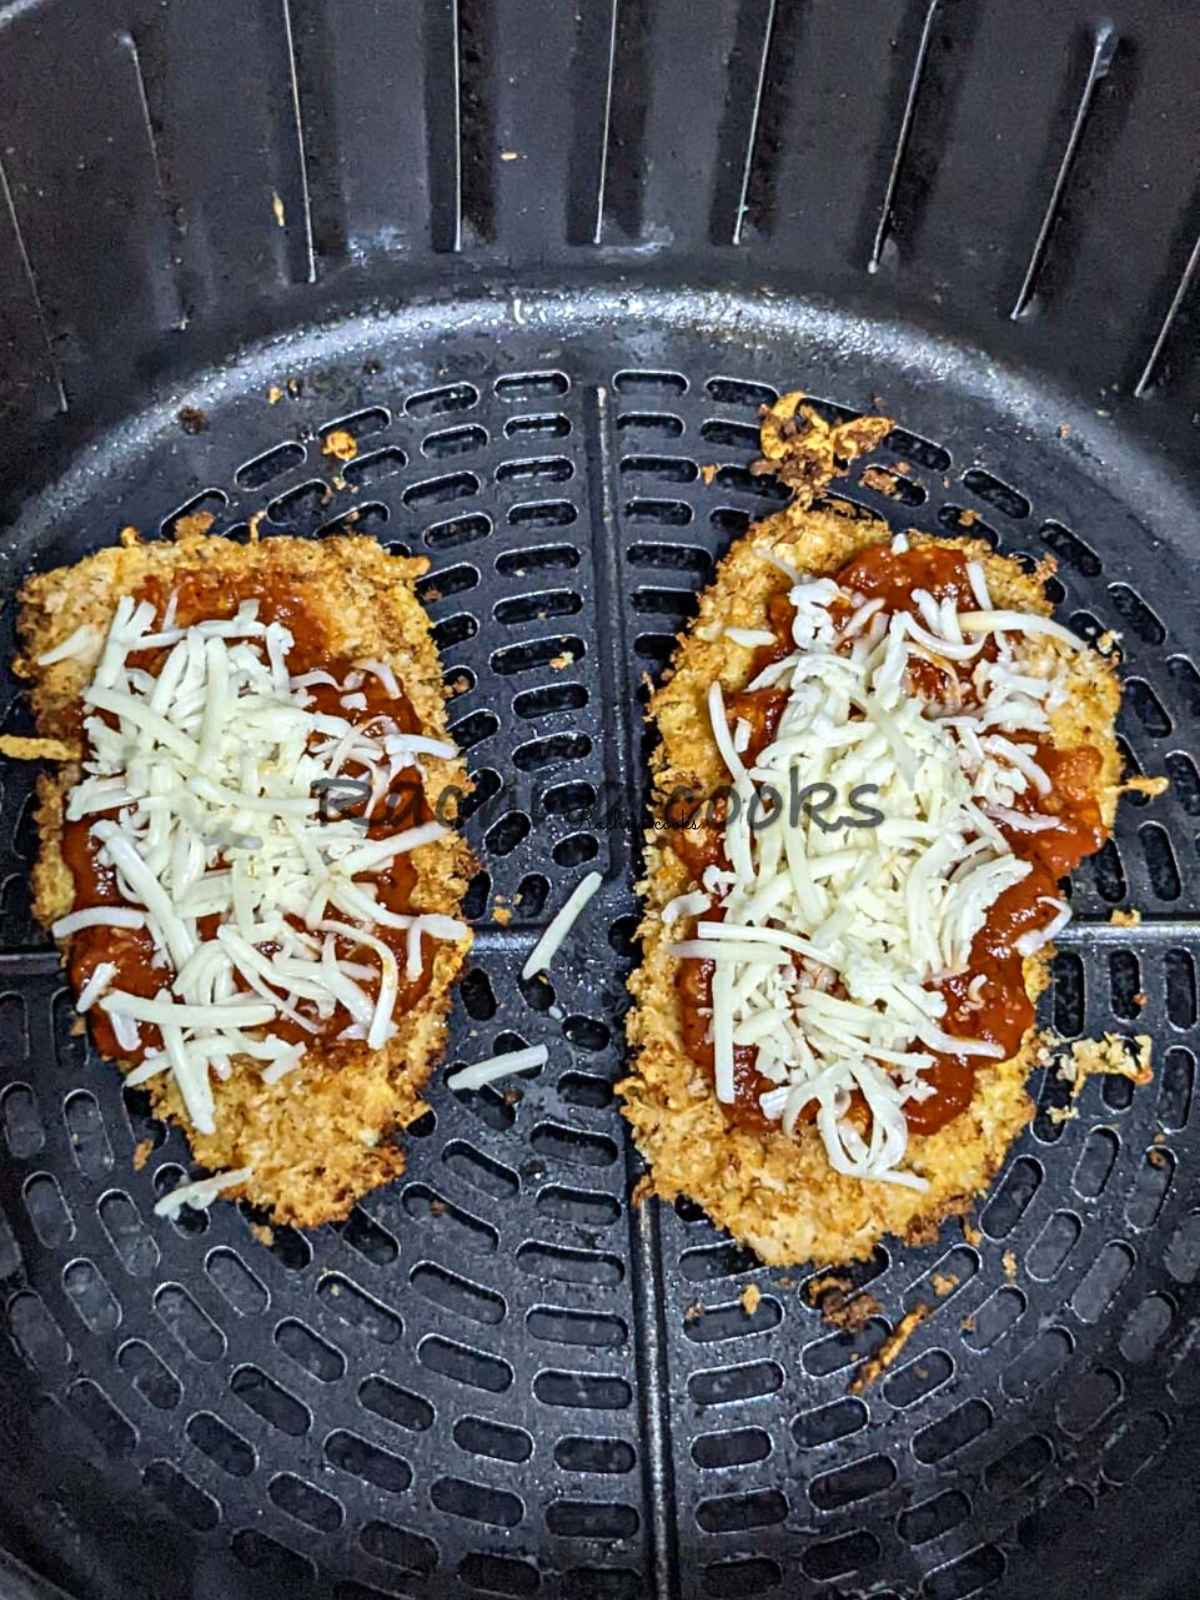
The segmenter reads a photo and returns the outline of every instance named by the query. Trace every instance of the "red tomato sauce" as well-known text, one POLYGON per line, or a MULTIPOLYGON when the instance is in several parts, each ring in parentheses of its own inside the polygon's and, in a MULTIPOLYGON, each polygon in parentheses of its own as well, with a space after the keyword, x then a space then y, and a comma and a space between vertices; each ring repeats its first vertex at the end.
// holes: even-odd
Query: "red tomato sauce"
MULTIPOLYGON (((1052 782, 1050 795, 1022 794, 1013 809, 1055 816, 1062 827, 1036 833, 1001 827, 1015 855, 1032 863, 1031 873, 997 899, 972 944, 967 970, 940 986, 948 1005, 941 1030, 955 1037, 978 1039, 1001 1046, 1006 1060, 1016 1053, 1036 1014, 1024 986, 1022 959, 1014 949, 1020 934, 1044 927, 1054 914, 1043 898, 1061 898, 1057 882, 1103 845, 1106 835, 1097 800, 1101 754, 1090 745, 1064 751, 1038 740, 1030 752, 1052 782), (969 987, 981 974, 986 980, 972 1001, 969 987)), ((868 599, 883 598, 885 611, 915 611, 911 591, 923 587, 937 600, 951 598, 959 609, 977 609, 964 554, 958 549, 927 545, 898 554, 882 543, 859 553, 836 574, 839 585, 868 599)), ((910 1133, 929 1135, 970 1106, 978 1072, 994 1059, 941 1053, 922 1075, 937 1091, 924 1101, 909 1101, 905 1108, 910 1133)), ((714 1052, 710 1035, 713 962, 686 959, 678 964, 676 982, 684 1044, 693 1059, 711 1074, 714 1052)), ((764 1118, 758 1096, 774 1086, 756 1070, 753 1047, 735 1049, 735 1101, 722 1107, 730 1124, 751 1131, 767 1131, 779 1125, 764 1118)), ((788 696, 779 687, 728 696, 728 714, 742 717, 751 725, 751 760, 773 739, 788 696)), ((786 586, 768 599, 768 623, 776 641, 755 651, 749 678, 793 652, 791 607, 786 586)), ((721 830, 706 823, 699 828, 670 834, 672 846, 697 880, 705 864, 725 864, 721 830)), ((932 662, 916 661, 910 671, 910 687, 925 698, 945 699, 945 673, 932 662)), ((857 1093, 849 1113, 861 1118, 865 1107, 857 1093)), ((973 660, 958 668, 960 678, 969 677, 973 660)), ((815 1101, 800 1120, 815 1120, 815 1101)))
MULTIPOLYGON (((161 617, 170 591, 177 595, 176 624, 183 628, 199 621, 232 617, 242 601, 259 600, 259 620, 287 625, 295 641, 287 661, 292 675, 323 669, 341 682, 352 668, 351 660, 332 655, 321 620, 300 594, 269 575, 228 576, 204 571, 184 574, 170 584, 152 576, 132 598, 152 601, 161 617)), ((149 999, 171 982, 172 970, 157 960, 149 931, 100 927, 81 930, 70 942, 67 976, 77 993, 102 961, 118 967, 110 986, 149 999)), ((90 831, 96 815, 64 824, 62 850, 76 887, 72 910, 124 904, 113 869, 100 865, 90 831)), ((357 692, 366 697, 366 708, 348 714, 338 701, 344 691, 322 684, 310 687, 310 710, 364 721, 378 714, 391 718, 401 732, 418 732, 419 720, 408 696, 392 697, 375 674, 367 673, 357 692)), ((428 821, 431 815, 416 769, 400 769, 362 834, 363 840, 383 838, 428 821)), ((402 853, 364 880, 386 908, 401 915, 412 912, 417 876, 410 853, 402 853)), ((406 930, 376 926, 371 933, 391 948, 401 972, 395 1015, 411 1009, 428 990, 432 975, 427 941, 423 941, 423 969, 416 980, 405 980, 406 930)), ((140 1024, 141 1050, 130 1052, 120 1049, 108 1013, 96 1005, 88 1013, 95 1047, 105 1058, 137 1061, 161 1048, 161 1035, 154 1025, 140 1024)), ((316 1025, 313 1032, 281 1016, 270 1025, 270 1032, 292 1043, 333 1039, 353 1020, 340 1004, 328 1019, 318 1018, 310 1001, 295 1008, 316 1025)), ((353 959, 378 970, 379 954, 339 936, 335 945, 340 959, 353 959)), ((168 652, 158 649, 131 654, 130 663, 154 674, 159 670, 168 652)), ((330 817, 361 815, 364 803, 330 796, 330 817)), ((218 917, 202 918, 197 931, 204 940, 215 936, 218 917)), ((359 984, 372 999, 378 993, 378 981, 362 979, 359 984)), ((344 914, 332 909, 327 913, 332 920, 345 921, 344 914)), ((235 986, 244 991, 244 981, 235 973, 235 986)))

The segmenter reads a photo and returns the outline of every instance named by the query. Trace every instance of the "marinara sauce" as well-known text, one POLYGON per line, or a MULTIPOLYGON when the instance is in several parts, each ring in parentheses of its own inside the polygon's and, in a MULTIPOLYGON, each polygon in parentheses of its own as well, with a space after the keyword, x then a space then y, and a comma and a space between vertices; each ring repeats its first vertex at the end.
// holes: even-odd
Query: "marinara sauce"
MULTIPOLYGON (((168 584, 155 576, 148 579, 132 598, 152 602, 161 616, 170 592, 176 595, 176 626, 230 618, 245 600, 259 601, 258 620, 284 624, 294 636, 287 663, 292 676, 321 669, 342 683, 354 663, 333 653, 319 615, 298 586, 284 583, 273 574, 230 575, 198 571, 181 574, 168 584)), ((149 999, 171 982, 172 970, 158 959, 148 930, 97 927, 80 930, 71 940, 67 975, 78 993, 101 961, 117 966, 111 987, 149 999)), ((100 864, 90 832, 96 814, 63 825, 62 851, 76 886, 72 910, 125 903, 112 868, 100 864)), ((373 716, 386 715, 402 733, 420 732, 420 723, 408 695, 391 696, 377 676, 366 672, 357 692, 365 697, 367 706, 349 714, 339 703, 343 690, 324 683, 309 687, 310 709, 367 723, 373 716)), ((380 839, 430 820, 419 773, 412 767, 399 770, 362 831, 362 839, 380 839)), ((412 912, 417 876, 410 853, 401 853, 365 879, 384 907, 399 915, 412 912)), ((390 947, 400 968, 396 1013, 409 1011, 428 990, 432 975, 427 945, 419 978, 405 980, 406 931, 375 926, 372 935, 390 947)), ((340 1004, 328 1019, 318 1018, 310 1001, 295 1006, 316 1027, 311 1031, 280 1015, 269 1030, 290 1043, 332 1040, 353 1020, 340 1004)), ((119 1047, 108 1012, 97 1006, 89 1011, 93 1039, 101 1056, 136 1061, 162 1047, 158 1028, 140 1024, 141 1049, 130 1053, 119 1047)), ((338 936, 336 954, 378 968, 379 954, 338 936)), ((157 649, 130 654, 130 663, 156 675, 169 652, 157 649)), ((362 815, 363 803, 330 796, 330 817, 362 815)), ((219 917, 201 918, 197 929, 202 940, 214 938, 219 917)), ((378 992, 378 979, 361 979, 359 984, 371 998, 378 992)), ((348 920, 333 908, 327 914, 332 920, 348 920)), ((235 972, 237 988, 247 987, 235 972)))
MULTIPOLYGON (((940 1027, 951 1036, 978 1039, 1000 1046, 1005 1060, 1016 1053, 1035 1016, 1015 946, 1020 935, 1045 926, 1053 912, 1042 901, 1061 898, 1057 882, 1102 846, 1107 835, 1097 801, 1101 753, 1088 745, 1064 751, 1020 735, 1052 784, 1048 795, 1029 792, 1017 798, 1014 810, 1055 816, 1057 829, 1034 832, 1000 827, 1016 857, 1033 863, 1029 875, 997 897, 973 942, 967 969, 939 986, 948 1006, 940 1027)), ((884 613, 903 610, 920 617, 911 595, 918 588, 967 610, 977 608, 964 554, 954 547, 924 546, 897 553, 886 543, 868 547, 838 570, 837 584, 867 600, 882 598, 884 613)), ((937 1092, 923 1101, 910 1100, 905 1107, 910 1133, 933 1134, 968 1107, 973 1096, 977 1070, 991 1058, 940 1053, 922 1076, 937 1092)), ((713 963, 699 959, 679 962, 676 977, 684 1042, 693 1059, 712 1073, 713 1049, 710 1035, 713 963)), ((753 1132, 777 1128, 763 1116, 758 1097, 773 1085, 755 1069, 753 1047, 735 1049, 735 1101, 722 1107, 730 1123, 753 1132)), ((750 759, 772 741, 788 697, 781 688, 771 687, 727 697, 729 716, 742 716, 751 727, 750 759)), ((784 586, 767 600, 767 625, 776 638, 754 652, 748 680, 793 652, 793 609, 784 586)), ((954 672, 964 688, 978 659, 994 659, 995 643, 989 638, 974 659, 941 667, 918 659, 910 664, 909 689, 925 698, 945 699, 947 674, 954 672)), ((672 846, 688 866, 724 863, 722 835, 716 827, 671 834, 672 846)), ((862 1116, 862 1097, 856 1095, 849 1114, 862 1116)), ((815 1103, 809 1106, 801 1120, 814 1119, 815 1103)))

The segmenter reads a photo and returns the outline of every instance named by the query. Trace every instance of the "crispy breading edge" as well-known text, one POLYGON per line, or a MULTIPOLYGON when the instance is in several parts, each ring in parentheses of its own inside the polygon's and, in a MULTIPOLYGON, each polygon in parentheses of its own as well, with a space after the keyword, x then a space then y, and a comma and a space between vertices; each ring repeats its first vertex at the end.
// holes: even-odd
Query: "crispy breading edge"
MULTIPOLYGON (((682 1048, 674 984, 676 963, 660 914, 665 902, 690 887, 689 873, 652 827, 646 834, 641 964, 628 983, 635 1002, 626 1022, 633 1072, 617 1086, 637 1143, 650 1165, 654 1193, 667 1201, 685 1193, 769 1264, 834 1263, 867 1257, 885 1234, 917 1243, 933 1237, 944 1218, 965 1211, 996 1174, 1012 1141, 1033 1115, 1025 1084, 1040 1047, 1034 1032, 1012 1060, 984 1068, 970 1109, 935 1134, 911 1139, 908 1165, 931 1181, 925 1194, 885 1183, 864 1184, 832 1171, 815 1128, 804 1127, 795 1139, 729 1128, 708 1081, 682 1048)), ((652 758, 654 816, 662 816, 676 787, 694 785, 708 793, 726 777, 711 734, 704 698, 711 680, 719 678, 727 694, 745 686, 752 651, 721 637, 724 626, 762 627, 767 595, 779 582, 778 571, 755 552, 766 547, 804 571, 833 573, 857 551, 892 535, 878 519, 792 505, 749 530, 728 552, 646 713, 662 739, 652 758)), ((1115 816, 1121 765, 1113 731, 1120 690, 1113 669, 1091 650, 1077 652, 1049 639, 1035 646, 1067 662, 1068 703, 1051 717, 1052 737, 1059 747, 1090 743, 1102 751, 1101 807, 1107 825, 1115 816)), ((1050 610, 1037 576, 970 539, 936 540, 910 532, 911 543, 955 544, 983 562, 994 602, 1049 615, 1050 610)), ((1026 988, 1035 999, 1047 985, 1052 949, 1025 961, 1026 988)))
MULTIPOLYGON (((398 1035, 380 1052, 352 1042, 309 1053, 302 1065, 274 1086, 263 1086, 258 1067, 236 1059, 230 1080, 213 1082, 219 1132, 203 1137, 189 1127, 174 1084, 153 1079, 150 1087, 157 1111, 186 1126, 197 1161, 210 1169, 254 1167, 253 1178, 226 1193, 267 1208, 277 1222, 308 1226, 345 1217, 358 1197, 403 1171, 404 1155, 391 1134, 423 1114, 422 1088, 444 1047, 451 986, 471 946, 470 939, 433 945, 433 975, 426 997, 397 1023, 398 1035)), ((258 564, 292 585, 307 589, 339 653, 387 660, 403 684, 425 732, 444 738, 447 724, 443 679, 428 619, 411 586, 428 566, 426 559, 391 556, 372 539, 350 537, 311 541, 278 536, 246 547, 192 530, 176 543, 132 544, 101 551, 74 566, 32 576, 21 589, 18 627, 23 653, 16 669, 33 680, 31 697, 40 734, 53 736, 66 730, 68 713, 94 670, 95 654, 38 669, 33 663, 87 621, 105 631, 119 597, 138 587, 147 576, 203 569, 239 574, 258 564)), ((46 927, 71 908, 74 884, 61 852, 63 797, 79 776, 78 763, 39 776, 37 817, 40 851, 32 876, 33 912, 46 927)), ((456 834, 412 853, 421 909, 456 914, 475 863, 466 841, 456 834)), ((424 789, 431 808, 450 784, 465 792, 469 785, 462 762, 426 759, 424 789)))

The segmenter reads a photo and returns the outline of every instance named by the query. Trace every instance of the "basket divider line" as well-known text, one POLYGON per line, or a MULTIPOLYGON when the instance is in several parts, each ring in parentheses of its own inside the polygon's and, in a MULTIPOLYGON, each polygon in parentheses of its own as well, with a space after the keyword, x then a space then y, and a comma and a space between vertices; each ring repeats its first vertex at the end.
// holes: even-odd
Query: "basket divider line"
MULTIPOLYGON (((638 1402, 643 1420, 642 1476, 656 1600, 673 1600, 678 1593, 679 1571, 673 1455, 670 1428, 664 1279, 657 1208, 646 1204, 630 1206, 630 1263, 634 1311, 639 1333, 635 1342, 638 1402)), ((616 491, 617 475, 609 391, 603 384, 589 388, 584 400, 584 424, 588 467, 599 681, 605 712, 605 765, 616 794, 632 799, 630 786, 636 767, 630 685, 627 681, 629 650, 622 599, 622 555, 616 491)), ((619 805, 609 827, 610 859, 614 873, 630 874, 632 828, 622 827, 619 805)), ((627 1170, 631 1186, 645 1169, 631 1141, 626 1139, 627 1170)))

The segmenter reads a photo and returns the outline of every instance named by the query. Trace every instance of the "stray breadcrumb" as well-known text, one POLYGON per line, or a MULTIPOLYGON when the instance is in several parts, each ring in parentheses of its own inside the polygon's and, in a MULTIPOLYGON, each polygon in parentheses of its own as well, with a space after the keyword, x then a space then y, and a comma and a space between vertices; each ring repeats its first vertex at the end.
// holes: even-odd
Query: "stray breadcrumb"
POLYGON ((960 1284, 960 1277, 956 1274, 945 1274, 934 1272, 931 1276, 930 1282, 938 1298, 945 1298, 960 1284))
POLYGON ((849 1298, 844 1298, 837 1295, 828 1296, 821 1304, 820 1309, 823 1320, 844 1331, 852 1331, 865 1325, 873 1318, 881 1314, 882 1308, 877 1299, 869 1293, 861 1293, 849 1298))
POLYGON ((962 1330, 967 1333, 974 1333, 976 1324, 975 1318, 973 1314, 969 1314, 962 1319, 961 1326, 962 1330))
POLYGON ((1147 1158, 1150 1164, 1158 1168, 1165 1168, 1169 1163, 1169 1159, 1166 1153, 1161 1149, 1156 1147, 1150 1149, 1147 1153, 1147 1158))
POLYGON ((511 908, 505 903, 502 896, 498 895, 493 900, 493 920, 501 926, 507 927, 511 922, 513 913, 511 908))
POLYGON ((325 436, 322 446, 322 453, 343 462, 348 462, 354 459, 358 452, 357 439, 346 429, 333 429, 325 436))
POLYGON ((689 1305, 684 1312, 684 1319, 685 1323, 693 1323, 699 1320, 704 1314, 705 1308, 702 1302, 697 1301, 689 1305))
POLYGON ((269 1225, 257 1223, 250 1223, 249 1228, 252 1237, 266 1248, 273 1246, 275 1239, 274 1231, 269 1225))
POLYGON ((705 485, 710 486, 714 480, 719 469, 716 464, 709 464, 700 467, 700 475, 705 485))
POLYGON ((272 210, 277 224, 281 229, 285 226, 286 220, 284 204, 278 192, 272 191, 272 210))
POLYGON ((889 497, 896 497, 900 492, 899 484, 895 474, 885 469, 877 467, 867 467, 860 476, 863 484, 879 493, 889 497))
POLYGON ((190 435, 196 435, 208 429, 208 417, 202 409, 185 405, 177 414, 177 420, 184 432, 190 435))
POLYGON ((1125 927, 1136 927, 1142 924, 1142 915, 1139 909, 1133 908, 1125 909, 1119 908, 1112 911, 1109 918, 1110 925, 1125 927))
POLYGON ((268 387, 267 394, 267 400, 270 405, 275 405, 282 401, 284 397, 284 391, 279 385, 273 384, 268 387))
POLYGON ((1010 1248, 1003 1253, 1001 1260, 1004 1272, 1009 1281, 1014 1281, 1018 1273, 1018 1263, 1014 1252, 1010 1248))
POLYGON ((762 1299, 761 1291, 756 1284, 750 1283, 745 1286, 740 1296, 740 1301, 742 1308, 746 1315, 752 1317, 755 1313, 762 1299))
POLYGON ((154 1148, 152 1139, 145 1138, 138 1142, 132 1153, 132 1166, 135 1171, 141 1171, 145 1166, 154 1148))
POLYGON ((80 746, 58 738, 9 735, 0 735, 0 756, 18 760, 42 760, 65 761, 78 760, 81 754, 80 746))
POLYGON ((968 1244, 977 1247, 983 1243, 983 1232, 964 1215, 961 1224, 964 1238, 968 1244))
POLYGON ((1148 776, 1136 775, 1125 780, 1121 786, 1124 791, 1140 793, 1149 797, 1157 797, 1166 792, 1170 786, 1170 780, 1165 776, 1148 776))
POLYGON ((140 532, 134 525, 126 525, 119 531, 118 540, 121 546, 128 548, 135 546, 140 542, 140 532))
POLYGON ((959 526, 969 528, 975 525, 980 519, 980 514, 972 508, 964 508, 959 513, 958 520, 959 526))
POLYGON ((550 659, 549 664, 552 669, 556 671, 562 671, 569 667, 573 664, 574 658, 570 652, 565 651, 550 659))
POLYGON ((809 510, 820 493, 858 457, 876 448, 892 429, 891 419, 879 416, 863 416, 833 425, 804 401, 804 396, 793 392, 762 412, 761 440, 764 457, 751 463, 749 470, 753 476, 774 475, 795 492, 794 506, 809 510))
POLYGON ((1066 423, 1063 423, 1058 426, 1057 432, 1060 439, 1065 439, 1069 437, 1072 431, 1070 425, 1066 423))
POLYGON ((1076 1041, 1071 1045, 1069 1053, 1060 1060, 1056 1073, 1059 1079, 1072 1085, 1072 1100, 1078 1098, 1089 1076, 1122 1075, 1136 1085, 1143 1086, 1154 1080, 1151 1061, 1152 1041, 1149 1035, 1140 1034, 1131 1039, 1107 1032, 1101 1040, 1089 1039, 1076 1041))
POLYGON ((856 1293, 851 1278, 833 1273, 827 1273, 810 1281, 806 1286, 805 1292, 811 1304, 818 1308, 824 1321, 844 1331, 851 1331, 864 1325, 881 1312, 879 1302, 870 1293, 856 1293))
POLYGON ((896 1360, 916 1329, 931 1314, 928 1305, 920 1304, 903 1316, 892 1333, 886 1338, 875 1355, 863 1363, 849 1386, 849 1394, 859 1394, 876 1381, 896 1360))
POLYGON ((1132 997, 1133 1003, 1139 1010, 1145 1007, 1148 1003, 1148 996, 1142 991, 1138 991, 1132 997))
POLYGON ((1054 1126, 1061 1126, 1071 1120, 1076 1120, 1079 1115, 1078 1108, 1073 1105, 1065 1107, 1052 1106, 1048 1111, 1048 1118, 1054 1126))
POLYGON ((809 1281, 804 1292, 815 1307, 823 1297, 832 1291, 848 1294, 853 1288, 852 1279, 835 1273, 826 1273, 809 1281))

